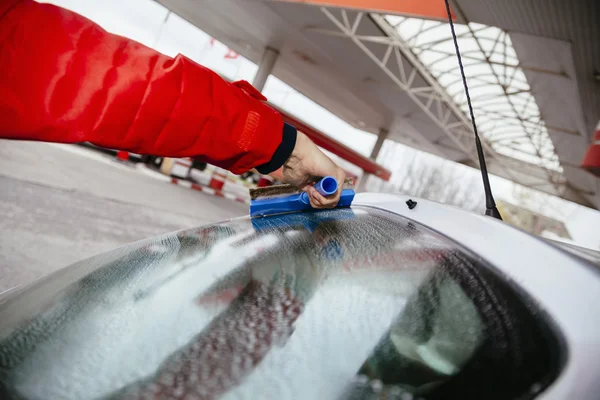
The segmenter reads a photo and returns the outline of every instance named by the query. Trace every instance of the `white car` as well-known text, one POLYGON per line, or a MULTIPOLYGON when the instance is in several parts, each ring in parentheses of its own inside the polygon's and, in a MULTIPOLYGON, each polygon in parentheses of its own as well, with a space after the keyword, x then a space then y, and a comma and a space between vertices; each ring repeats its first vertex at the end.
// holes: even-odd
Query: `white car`
POLYGON ((597 253, 562 248, 496 220, 421 199, 411 210, 405 203, 410 199, 402 195, 358 194, 351 208, 288 214, 253 219, 246 217, 149 239, 80 262, 0 299, 0 398, 5 399, 365 399, 594 399, 600 392, 600 272, 597 253))

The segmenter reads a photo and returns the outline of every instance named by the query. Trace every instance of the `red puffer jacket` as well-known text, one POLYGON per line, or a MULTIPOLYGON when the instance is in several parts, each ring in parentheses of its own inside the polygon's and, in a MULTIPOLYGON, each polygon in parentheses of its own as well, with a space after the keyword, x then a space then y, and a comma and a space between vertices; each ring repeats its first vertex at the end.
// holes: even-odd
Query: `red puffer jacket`
POLYGON ((281 166, 294 147, 296 134, 294 127, 285 126, 279 113, 263 103, 264 97, 246 82, 228 83, 213 72, 180 55, 174 58, 167 57, 134 41, 108 33, 86 18, 62 8, 29 0, 0 0, 0 137, 7 138, 71 143, 88 141, 100 146, 139 153, 175 157, 198 156, 208 162, 239 173, 255 167, 262 167, 262 172, 269 172, 281 166))

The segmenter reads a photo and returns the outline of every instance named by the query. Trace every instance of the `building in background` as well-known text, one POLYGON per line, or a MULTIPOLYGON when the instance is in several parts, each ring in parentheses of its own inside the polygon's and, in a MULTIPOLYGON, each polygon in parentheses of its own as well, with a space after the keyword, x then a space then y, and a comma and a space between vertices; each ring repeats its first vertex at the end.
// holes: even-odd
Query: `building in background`
POLYGON ((566 226, 563 222, 557 220, 534 212, 528 209, 501 200, 497 202, 497 206, 505 222, 532 234, 562 241, 572 242, 572 238, 566 226))

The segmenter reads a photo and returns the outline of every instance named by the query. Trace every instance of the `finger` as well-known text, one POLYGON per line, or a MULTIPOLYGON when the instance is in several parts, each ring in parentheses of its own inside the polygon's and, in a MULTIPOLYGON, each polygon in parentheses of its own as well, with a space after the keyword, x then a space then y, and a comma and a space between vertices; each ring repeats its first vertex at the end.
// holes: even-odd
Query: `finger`
POLYGON ((334 208, 338 203, 340 199, 343 188, 343 181, 345 178, 345 172, 339 168, 334 175, 338 181, 338 187, 335 193, 331 195, 326 197, 321 194, 311 185, 307 185, 302 188, 309 196, 309 200, 313 208, 334 208))
POLYGON ((310 196, 311 196, 313 204, 318 208, 333 208, 336 204, 329 199, 323 196, 315 190, 313 193, 312 191, 310 196))
POLYGON ((306 185, 301 189, 307 193, 309 202, 312 207, 315 208, 322 208, 322 206, 319 201, 315 200, 314 193, 317 193, 313 186, 311 185, 306 185))
POLYGON ((319 204, 321 209, 322 208, 334 208, 337 204, 338 200, 335 196, 329 197, 325 197, 319 193, 315 191, 313 195, 313 199, 314 203, 319 204))
POLYGON ((326 204, 326 199, 316 191, 312 191, 310 195, 313 201, 313 203, 317 204, 320 208, 324 207, 326 204))
POLYGON ((330 208, 336 207, 340 200, 343 188, 343 181, 345 178, 345 172, 338 167, 334 176, 338 182, 338 186, 336 192, 329 196, 321 196, 321 202, 325 207, 330 208))
POLYGON ((321 195, 321 202, 325 205, 335 207, 338 203, 340 198, 341 192, 338 187, 338 190, 333 194, 329 196, 325 197, 321 195))
POLYGON ((314 197, 309 194, 309 201, 311 205, 314 209, 320 209, 324 207, 318 202, 314 198, 314 197))
POLYGON ((304 191, 308 193, 309 197, 315 196, 313 195, 316 193, 318 193, 312 184, 308 185, 306 185, 303 189, 304 191))

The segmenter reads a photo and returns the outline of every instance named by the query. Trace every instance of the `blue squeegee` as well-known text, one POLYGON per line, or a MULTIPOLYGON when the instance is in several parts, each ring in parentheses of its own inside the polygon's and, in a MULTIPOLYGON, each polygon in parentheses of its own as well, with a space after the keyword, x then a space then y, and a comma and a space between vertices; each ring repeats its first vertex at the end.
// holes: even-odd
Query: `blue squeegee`
MULTIPOLYGON (((279 185, 265 188, 251 189, 250 192, 252 199, 250 205, 250 217, 263 216, 314 209, 310 204, 307 193, 303 192, 291 185, 279 185)), ((338 188, 338 182, 334 177, 326 176, 318 182, 314 186, 317 191, 324 196, 329 196, 335 193, 338 188)), ((355 193, 353 189, 348 188, 342 190, 340 199, 336 207, 349 207, 354 199, 355 193)))

